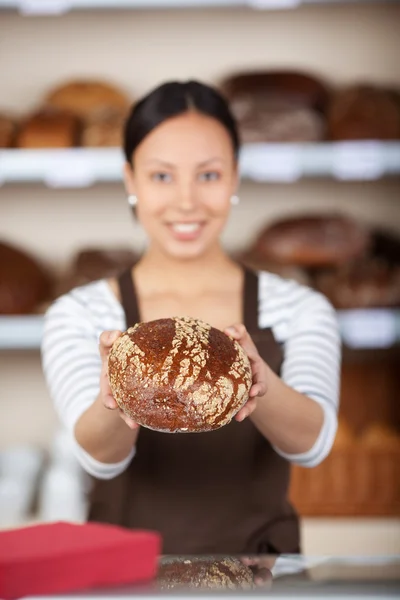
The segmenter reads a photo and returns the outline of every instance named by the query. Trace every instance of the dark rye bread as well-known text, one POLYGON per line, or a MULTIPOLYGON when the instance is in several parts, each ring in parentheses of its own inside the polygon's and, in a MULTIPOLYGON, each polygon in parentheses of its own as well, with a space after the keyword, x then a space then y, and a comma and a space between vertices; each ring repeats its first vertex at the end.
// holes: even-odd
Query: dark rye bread
POLYGON ((305 267, 316 267, 341 265, 351 260, 358 258, 364 254, 370 245, 370 233, 366 228, 350 219, 339 215, 306 215, 299 217, 288 218, 272 224, 261 232, 253 250, 255 254, 266 261, 280 265, 293 265, 305 267))
POLYGON ((226 425, 247 401, 252 382, 251 368, 248 358, 239 344, 220 331, 201 321, 185 317, 181 318, 175 317, 137 324, 117 339, 109 355, 108 370, 110 385, 114 398, 123 412, 142 426, 155 430, 169 433, 182 432, 186 433, 211 431, 226 425))
POLYGON ((156 584, 159 590, 170 590, 180 588, 182 591, 194 589, 202 590, 204 589, 247 590, 254 588, 253 578, 253 574, 250 568, 244 565, 238 558, 232 557, 193 557, 189 558, 171 557, 167 557, 161 560, 158 571, 156 584))

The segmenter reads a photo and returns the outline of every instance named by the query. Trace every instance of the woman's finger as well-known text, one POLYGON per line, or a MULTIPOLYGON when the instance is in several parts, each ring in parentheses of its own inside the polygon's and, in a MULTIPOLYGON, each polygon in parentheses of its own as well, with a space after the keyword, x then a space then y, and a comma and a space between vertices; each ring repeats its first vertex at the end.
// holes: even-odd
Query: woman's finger
POLYGON ((123 413, 124 412, 120 410, 120 416, 125 423, 127 424, 130 429, 134 430, 139 428, 139 425, 133 420, 123 413))
POLYGON ((257 401, 254 399, 250 399, 246 404, 237 414, 235 418, 238 422, 241 422, 250 416, 254 411, 257 405, 257 401))
POLYGON ((242 324, 238 324, 230 327, 225 330, 226 335, 230 336, 238 342, 242 347, 245 351, 248 357, 251 361, 255 361, 259 359, 259 354, 257 349, 251 337, 247 331, 246 327, 242 324))
POLYGON ((109 353, 115 341, 121 336, 121 332, 116 330, 114 331, 105 331, 100 335, 99 342, 99 347, 100 355, 103 360, 107 359, 109 353))

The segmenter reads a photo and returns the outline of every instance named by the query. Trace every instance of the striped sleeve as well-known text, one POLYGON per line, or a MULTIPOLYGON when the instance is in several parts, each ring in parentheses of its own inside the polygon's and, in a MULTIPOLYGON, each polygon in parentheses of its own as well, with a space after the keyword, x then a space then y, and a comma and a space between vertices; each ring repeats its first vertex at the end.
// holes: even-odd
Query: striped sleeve
POLYGON ((282 288, 268 304, 269 316, 274 319, 273 329, 278 333, 277 338, 281 337, 284 350, 284 359, 281 376, 283 381, 292 388, 317 402, 323 408, 324 420, 318 438, 310 450, 301 454, 287 454, 275 448, 279 454, 294 463, 307 467, 314 467, 323 461, 330 452, 336 435, 339 398, 341 355, 341 340, 335 311, 324 296, 304 286, 282 280, 282 288))
POLYGON ((81 465, 88 473, 100 479, 108 479, 117 475, 125 469, 134 455, 134 448, 123 462, 111 465, 99 462, 81 448, 74 437, 74 428, 79 418, 91 405, 98 396, 101 366, 98 344, 101 329, 97 331, 91 312, 79 293, 69 293, 56 301, 46 313, 41 350, 43 370, 48 388, 57 413, 62 423, 72 437, 75 454, 81 465))

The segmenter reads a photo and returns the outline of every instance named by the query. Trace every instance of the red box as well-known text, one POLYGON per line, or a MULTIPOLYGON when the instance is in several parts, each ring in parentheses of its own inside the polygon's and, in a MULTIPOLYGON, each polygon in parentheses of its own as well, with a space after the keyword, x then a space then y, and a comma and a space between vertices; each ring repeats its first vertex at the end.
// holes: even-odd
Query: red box
POLYGON ((159 534, 148 531, 128 530, 118 527, 94 523, 79 525, 63 523, 38 525, 10 531, 0 532, 0 598, 11 600, 28 595, 47 594, 75 591, 98 587, 151 581, 156 575, 158 559, 161 551, 161 538, 159 534))

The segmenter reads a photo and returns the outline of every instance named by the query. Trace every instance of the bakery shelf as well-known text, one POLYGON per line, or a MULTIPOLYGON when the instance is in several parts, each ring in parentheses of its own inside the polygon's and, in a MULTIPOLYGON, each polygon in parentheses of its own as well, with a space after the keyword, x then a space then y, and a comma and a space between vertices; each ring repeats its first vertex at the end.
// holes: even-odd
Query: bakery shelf
MULTIPOLYGON (((347 347, 354 349, 383 349, 392 347, 400 343, 400 309, 376 309, 362 310, 355 309, 346 311, 338 311, 338 320, 344 342, 347 347)), ((0 350, 22 350, 39 349, 43 330, 43 315, 24 315, 22 316, 0 316, 0 350)))
POLYGON ((343 4, 372 2, 377 3, 385 0, 0 0, 0 9, 11 10, 17 10, 23 14, 62 14, 72 10, 133 9, 191 8, 223 8, 246 7, 264 10, 285 9, 290 9, 309 4, 343 4))
MULTIPOLYGON (((400 142, 388 142, 369 141, 365 142, 308 143, 304 144, 283 143, 275 144, 247 144, 243 146, 240 159, 240 169, 242 178, 260 182, 293 182, 301 178, 328 177, 340 180, 359 181, 371 181, 400 174, 400 142)), ((121 182, 123 155, 119 148, 76 148, 72 149, 39 150, 13 149, 0 151, 0 183, 21 183, 34 182, 43 183, 51 187, 87 187, 95 183, 108 182, 121 182)))
POLYGON ((0 350, 30 350, 39 348, 43 330, 43 317, 40 315, 26 315, 22 316, 0 316, 0 350))

